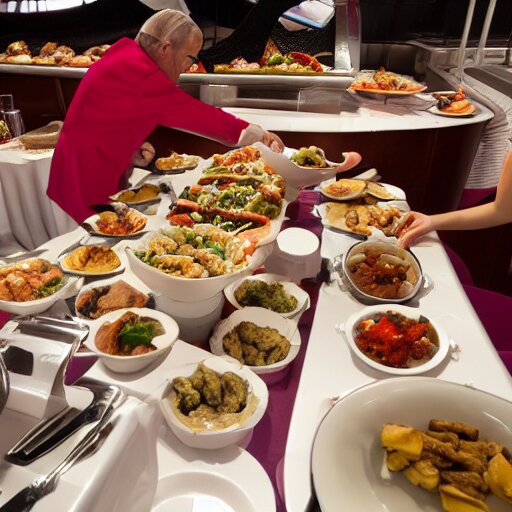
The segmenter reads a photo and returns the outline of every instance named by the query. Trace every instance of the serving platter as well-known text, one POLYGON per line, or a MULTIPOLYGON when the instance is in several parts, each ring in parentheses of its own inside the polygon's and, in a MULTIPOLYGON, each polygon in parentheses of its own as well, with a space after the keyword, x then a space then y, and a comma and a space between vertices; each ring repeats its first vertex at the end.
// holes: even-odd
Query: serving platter
MULTIPOLYGON (((438 512, 441 508, 440 497, 410 484, 403 475, 383 472, 384 451, 380 441, 380 433, 383 423, 398 423, 424 429, 432 418, 466 422, 479 428, 482 438, 493 440, 508 447, 512 446, 512 404, 508 401, 491 394, 462 385, 433 378, 421 377, 398 377, 378 381, 357 389, 344 397, 331 408, 318 427, 312 449, 312 473, 315 490, 322 512, 337 512, 341 510, 362 510, 374 512, 402 511, 415 512, 438 512)), ((492 512, 504 512, 510 510, 510 504, 491 495, 486 501, 492 512)))
MULTIPOLYGON (((146 224, 141 228, 134 232, 127 234, 113 234, 105 233, 99 230, 97 226, 97 222, 100 218, 100 215, 96 214, 86 219, 81 225, 87 230, 90 235, 95 236, 113 238, 122 239, 127 238, 131 238, 136 237, 146 232, 150 229, 148 225, 148 218, 144 215, 146 219, 146 224)), ((142 215, 140 212, 136 212, 142 215)))
POLYGON ((397 90, 395 91, 391 90, 369 89, 362 89, 355 87, 350 87, 349 89, 360 94, 373 94, 391 96, 408 96, 420 93, 427 89, 427 86, 421 86, 414 90, 397 90))
POLYGON ((77 276, 89 277, 98 276, 109 276, 114 275, 120 273, 124 271, 126 267, 126 257, 123 252, 119 249, 115 247, 109 247, 118 257, 120 261, 120 265, 110 270, 99 272, 94 272, 78 270, 72 269, 66 266, 64 262, 65 258, 71 254, 76 248, 71 251, 66 252, 62 254, 58 257, 58 263, 63 271, 68 274, 73 274, 77 276))
MULTIPOLYGON (((336 181, 335 179, 331 179, 323 182, 318 186, 314 189, 319 191, 323 196, 330 200, 335 201, 350 201, 356 198, 368 195, 364 188, 360 193, 355 193, 352 195, 341 198, 338 196, 329 193, 325 188, 336 181)), ((394 200, 402 201, 406 201, 406 195, 402 188, 386 183, 379 183, 379 185, 385 188, 385 190, 395 198, 394 200)), ((382 201, 382 204, 386 204, 390 203, 390 201, 382 201)), ((350 180, 357 181, 365 181, 354 178, 350 180)))
POLYGON ((433 114, 448 117, 470 117, 477 114, 478 112, 477 108, 473 105, 470 106, 473 108, 468 111, 459 113, 455 112, 449 112, 442 110, 438 109, 438 107, 434 105, 434 106, 430 107, 427 111, 433 114))

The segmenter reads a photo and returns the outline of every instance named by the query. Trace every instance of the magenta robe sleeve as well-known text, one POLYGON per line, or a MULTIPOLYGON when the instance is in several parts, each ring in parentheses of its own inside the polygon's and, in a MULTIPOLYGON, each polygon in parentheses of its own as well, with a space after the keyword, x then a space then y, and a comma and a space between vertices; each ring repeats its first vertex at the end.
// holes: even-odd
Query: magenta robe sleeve
POLYGON ((157 73, 149 76, 144 82, 140 92, 141 102, 149 115, 153 116, 157 124, 200 135, 230 146, 236 145, 240 137, 241 132, 250 124, 235 116, 194 98, 174 84, 161 73, 157 73))

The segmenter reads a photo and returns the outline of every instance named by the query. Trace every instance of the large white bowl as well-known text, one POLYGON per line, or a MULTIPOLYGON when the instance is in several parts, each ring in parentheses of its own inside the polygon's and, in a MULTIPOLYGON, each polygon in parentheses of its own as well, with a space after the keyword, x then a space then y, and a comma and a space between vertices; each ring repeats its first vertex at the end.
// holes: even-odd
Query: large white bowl
POLYGON ((350 316, 347 320, 342 329, 345 338, 349 346, 356 356, 368 365, 383 372, 398 375, 413 375, 423 373, 432 369, 441 363, 444 359, 449 351, 450 343, 449 339, 445 332, 439 324, 428 315, 424 315, 430 322, 438 334, 439 346, 437 351, 432 358, 420 365, 409 368, 397 368, 385 365, 373 360, 364 354, 357 346, 354 339, 354 332, 357 325, 362 320, 367 319, 378 313, 384 313, 388 311, 395 311, 403 315, 408 318, 418 320, 423 313, 415 308, 395 304, 391 305, 386 305, 369 306, 350 316))
POLYGON ((167 274, 160 270, 145 263, 135 256, 132 248, 127 248, 126 251, 130 268, 134 274, 142 280, 149 288, 163 295, 182 302, 196 302, 211 298, 220 292, 231 282, 251 272, 262 264, 271 252, 273 248, 273 244, 268 244, 256 249, 252 256, 250 256, 248 265, 244 268, 238 271, 218 276, 194 279, 174 276, 167 274))
MULTIPOLYGON (((25 316, 26 315, 38 314, 48 309, 58 300, 62 298, 66 298, 73 295, 76 284, 77 286, 78 279, 67 276, 64 276, 65 284, 56 292, 50 296, 34 300, 22 302, 0 300, 0 310, 13 314, 25 316)), ((35 260, 39 258, 31 258, 35 260)))
POLYGON ((202 361, 207 367, 221 374, 230 371, 249 382, 249 393, 253 393, 259 401, 255 410, 244 424, 234 424, 222 430, 196 432, 191 430, 177 418, 167 398, 173 392, 172 385, 172 380, 179 376, 190 377, 197 368, 197 364, 189 364, 172 369, 168 374, 168 383, 161 395, 160 406, 165 419, 169 427, 179 440, 190 447, 204 449, 217 449, 242 442, 250 433, 263 416, 266 410, 268 402, 268 391, 264 382, 255 374, 247 368, 238 363, 231 362, 218 357, 212 357, 202 361))
POLYGON ((213 354, 225 357, 240 364, 237 360, 226 354, 223 347, 223 337, 240 323, 243 321, 249 321, 261 327, 268 327, 276 329, 280 334, 288 339, 291 345, 288 355, 282 360, 273 364, 262 366, 255 366, 245 365, 257 374, 267 374, 279 372, 289 365, 297 356, 299 352, 301 343, 300 333, 295 322, 286 318, 279 314, 264 308, 254 307, 247 307, 236 311, 216 326, 210 340, 210 348, 213 354))
POLYGON ((133 373, 141 370, 155 361, 166 356, 179 336, 179 328, 177 323, 170 317, 164 313, 147 308, 125 308, 107 314, 89 323, 90 330, 89 335, 85 343, 88 348, 97 355, 105 366, 114 372, 121 373, 133 373), (118 319, 126 312, 132 312, 142 317, 149 317, 158 320, 162 325, 165 331, 163 335, 158 336, 153 339, 152 342, 158 349, 148 353, 134 356, 121 356, 106 354, 97 348, 95 342, 95 338, 99 328, 106 322, 112 322, 118 319))
MULTIPOLYGON (((465 422, 480 428, 480 438, 494 441, 512 448, 512 403, 496 396, 462 385, 434 378, 418 377, 400 377, 381 380, 358 389, 338 401, 324 418, 319 426, 313 445, 311 462, 315 490, 322 512, 355 511, 389 512, 394 511, 421 512, 437 512, 442 510, 440 496, 414 486, 408 482, 404 475, 396 474, 389 475, 381 474, 384 458, 384 450, 381 445, 380 434, 383 423, 395 423, 408 425, 421 429, 427 429, 429 420, 434 418, 465 422)), ((510 511, 510 504, 491 495, 486 501, 492 512, 510 511)))
POLYGON ((288 277, 276 274, 267 273, 263 273, 241 278, 227 286, 224 290, 226 298, 235 308, 242 309, 246 307, 239 304, 235 297, 235 293, 239 286, 246 280, 259 280, 268 283, 281 282, 285 291, 289 294, 294 296, 297 300, 297 305, 295 309, 287 313, 277 313, 286 318, 291 318, 297 315, 299 312, 302 313, 310 308, 310 299, 308 294, 301 288, 294 283, 290 281, 288 277))

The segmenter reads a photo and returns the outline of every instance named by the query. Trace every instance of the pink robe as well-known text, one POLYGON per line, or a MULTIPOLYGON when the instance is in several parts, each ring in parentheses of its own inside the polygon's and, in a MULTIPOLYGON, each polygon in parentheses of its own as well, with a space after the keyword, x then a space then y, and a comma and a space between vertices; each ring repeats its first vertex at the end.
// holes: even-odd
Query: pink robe
POLYGON ((92 66, 82 80, 69 109, 53 156, 47 195, 79 223, 93 213, 89 205, 108 202, 108 195, 116 193, 121 178, 131 163, 132 156, 157 126, 162 125, 201 135, 228 145, 235 145, 248 123, 234 116, 191 97, 172 82, 132 39, 123 38, 110 48, 103 58, 92 66))

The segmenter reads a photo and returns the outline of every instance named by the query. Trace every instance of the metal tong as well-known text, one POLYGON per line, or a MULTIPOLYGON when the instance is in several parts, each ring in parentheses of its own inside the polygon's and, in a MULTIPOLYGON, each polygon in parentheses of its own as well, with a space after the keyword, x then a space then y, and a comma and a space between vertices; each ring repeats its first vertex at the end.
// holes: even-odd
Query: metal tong
POLYGON ((55 490, 62 474, 69 470, 73 464, 97 447, 104 433, 111 427, 110 419, 114 410, 125 399, 125 395, 117 388, 111 387, 116 390, 115 394, 116 398, 104 412, 95 426, 86 434, 63 460, 63 461, 48 473, 37 478, 30 484, 21 490, 0 508, 0 512, 26 512, 32 509, 34 505, 37 501, 55 490))
POLYGON ((6 453, 6 458, 9 462, 23 466, 31 463, 38 458, 52 450, 84 426, 92 423, 101 421, 105 416, 109 415, 117 405, 122 395, 120 389, 114 386, 107 385, 89 378, 83 377, 75 384, 93 391, 94 396, 90 405, 83 410, 72 407, 67 407, 49 418, 42 420, 33 428, 12 448, 6 453))

